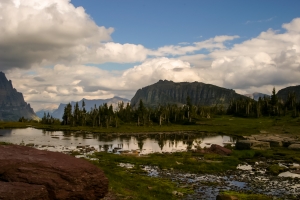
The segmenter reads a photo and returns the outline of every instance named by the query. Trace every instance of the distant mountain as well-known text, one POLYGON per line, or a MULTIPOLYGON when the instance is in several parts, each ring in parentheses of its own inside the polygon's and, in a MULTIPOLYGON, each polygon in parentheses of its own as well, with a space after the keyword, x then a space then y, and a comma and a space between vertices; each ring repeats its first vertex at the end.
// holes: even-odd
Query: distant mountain
POLYGON ((8 80, 3 72, 0 72, 0 120, 9 121, 16 121, 23 117, 27 119, 32 119, 37 120, 39 119, 34 112, 29 103, 28 105, 24 100, 23 94, 19 92, 17 92, 17 90, 13 88, 11 80, 8 81, 8 80))
POLYGON ((246 96, 257 101, 258 101, 259 97, 263 98, 264 96, 269 97, 271 96, 266 94, 255 92, 255 93, 249 94, 245 94, 245 96, 246 96))
POLYGON ((50 115, 55 111, 53 110, 44 109, 37 111, 36 114, 39 118, 43 118, 45 112, 46 114, 49 113, 50 115))
POLYGON ((297 102, 300 101, 300 85, 296 85, 298 86, 292 86, 284 88, 278 91, 277 94, 278 98, 284 100, 282 101, 286 101, 288 97, 289 94, 295 93, 296 98, 297 102))
MULTIPOLYGON (((84 100, 85 104, 85 109, 88 111, 96 105, 96 107, 98 107, 103 104, 106 103, 110 106, 111 105, 115 108, 117 108, 119 102, 122 102, 123 100, 124 104, 126 104, 130 102, 130 100, 118 97, 112 97, 114 98, 106 99, 94 99, 94 100, 83 99, 78 102, 79 107, 82 108, 82 101, 84 100)), ((67 104, 65 104, 61 103, 58 108, 51 113, 49 112, 53 117, 61 120, 63 116, 64 110, 64 109, 67 104)), ((70 102, 73 108, 76 103, 76 102, 71 101, 73 102, 70 102)), ((44 115, 44 113, 41 114, 44 115)))
POLYGON ((242 98, 243 99, 248 98, 243 95, 238 94, 233 90, 220 87, 214 85, 197 82, 191 82, 193 83, 185 82, 176 83, 172 81, 163 80, 165 81, 160 80, 160 81, 152 85, 143 88, 138 90, 134 96, 131 101, 131 106, 136 106, 141 98, 145 105, 153 107, 160 105, 171 104, 180 104, 178 105, 186 104, 186 100, 188 96, 190 97, 192 104, 199 105, 211 106, 221 104, 228 106, 230 100, 242 98))

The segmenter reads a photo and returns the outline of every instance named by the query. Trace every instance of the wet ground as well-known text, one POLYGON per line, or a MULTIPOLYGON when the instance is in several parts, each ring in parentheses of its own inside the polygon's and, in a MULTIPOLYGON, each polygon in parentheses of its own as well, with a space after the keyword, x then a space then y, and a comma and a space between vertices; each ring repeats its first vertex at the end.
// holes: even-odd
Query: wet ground
MULTIPOLYGON (((214 175, 208 174, 197 174, 181 173, 171 170, 162 170, 157 167, 147 166, 143 166, 143 170, 147 171, 149 176, 167 178, 172 180, 177 183, 179 187, 185 187, 194 189, 194 193, 186 196, 183 198, 188 200, 199 199, 215 200, 220 191, 228 191, 226 190, 241 192, 245 193, 262 194, 268 195, 274 199, 280 198, 283 199, 300 199, 300 181, 299 174, 288 172, 284 172, 276 176, 271 175, 266 173, 266 171, 264 163, 257 163, 252 166, 246 163, 237 167, 237 170, 233 171, 229 171, 223 174, 214 175)), ((135 165, 123 163, 118 166, 131 168, 135 165)), ((293 163, 296 167, 299 164, 293 163)))

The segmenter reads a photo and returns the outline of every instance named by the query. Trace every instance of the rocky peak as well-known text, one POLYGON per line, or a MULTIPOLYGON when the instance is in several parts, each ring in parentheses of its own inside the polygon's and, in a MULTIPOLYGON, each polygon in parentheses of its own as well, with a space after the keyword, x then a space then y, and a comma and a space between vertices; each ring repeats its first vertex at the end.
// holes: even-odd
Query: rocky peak
POLYGON ((0 120, 11 121, 15 121, 22 117, 24 117, 28 119, 38 119, 33 110, 30 106, 30 104, 27 104, 24 100, 23 94, 19 92, 14 88, 13 89, 12 81, 7 79, 4 73, 0 71, 0 120))
POLYGON ((172 81, 161 80, 156 83, 138 90, 133 98, 132 97, 131 104, 132 106, 136 106, 141 98, 145 105, 153 107, 160 105, 171 104, 185 104, 187 97, 190 97, 192 103, 196 105, 210 106, 223 104, 225 106, 229 104, 230 100, 240 98, 248 98, 244 96, 239 94, 238 94, 233 90, 220 87, 214 85, 197 82, 184 82, 176 83, 172 81))

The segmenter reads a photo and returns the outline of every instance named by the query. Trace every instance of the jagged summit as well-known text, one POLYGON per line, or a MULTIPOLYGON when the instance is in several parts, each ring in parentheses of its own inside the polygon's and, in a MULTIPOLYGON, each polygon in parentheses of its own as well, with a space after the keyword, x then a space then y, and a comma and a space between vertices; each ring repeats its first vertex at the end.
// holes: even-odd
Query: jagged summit
POLYGON ((188 96, 190 97, 192 103, 196 105, 201 105, 208 106, 224 104, 225 106, 228 105, 230 100, 240 98, 248 98, 244 96, 239 94, 238 94, 233 90, 220 87, 214 85, 197 82, 181 82, 177 83, 172 81, 164 80, 160 80, 156 83, 148 86, 138 90, 134 96, 131 101, 131 106, 136 106, 141 98, 145 105, 153 107, 160 105, 171 104, 185 104, 188 96))
POLYGON ((30 106, 30 104, 27 104, 24 100, 23 94, 19 92, 14 88, 13 89, 12 81, 7 79, 4 73, 0 71, 0 120, 9 121, 15 121, 22 117, 24 117, 28 119, 38 119, 33 110, 30 106))
MULTIPOLYGON (((91 100, 83 98, 83 99, 78 102, 79 107, 81 108, 83 100, 85 103, 85 107, 88 111, 96 105, 96 107, 98 107, 103 104, 106 103, 109 105, 111 105, 115 108, 117 107, 119 102, 123 101, 124 103, 125 104, 131 102, 127 99, 125 99, 120 97, 114 96, 113 98, 105 99, 91 99, 91 100)), ((63 115, 64 109, 67 104, 61 103, 57 109, 50 113, 54 118, 61 119, 63 115)), ((73 101, 69 103, 71 103, 72 107, 77 103, 73 101)), ((43 115, 43 112, 40 114, 43 115)))

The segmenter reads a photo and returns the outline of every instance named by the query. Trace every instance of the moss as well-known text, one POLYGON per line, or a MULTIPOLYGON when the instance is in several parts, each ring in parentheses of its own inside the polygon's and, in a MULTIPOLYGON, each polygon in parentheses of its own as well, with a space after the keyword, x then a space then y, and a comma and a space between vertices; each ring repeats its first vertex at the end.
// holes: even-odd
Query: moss
POLYGON ((177 199, 177 196, 172 194, 173 191, 176 191, 184 195, 194 192, 191 189, 178 187, 176 183, 168 179, 152 177, 147 176, 143 170, 138 165, 131 169, 122 168, 118 166, 118 163, 113 161, 114 160, 109 160, 104 157, 101 158, 99 163, 94 161, 93 163, 98 166, 102 169, 109 180, 109 187, 112 192, 120 199, 144 199, 148 200, 155 199, 177 199))
POLYGON ((284 172, 288 170, 288 168, 282 167, 276 164, 275 164, 273 165, 272 165, 267 168, 268 172, 272 174, 273 175, 277 175, 282 172, 284 172))
POLYGON ((0 145, 10 145, 12 143, 2 142, 0 140, 0 145))

